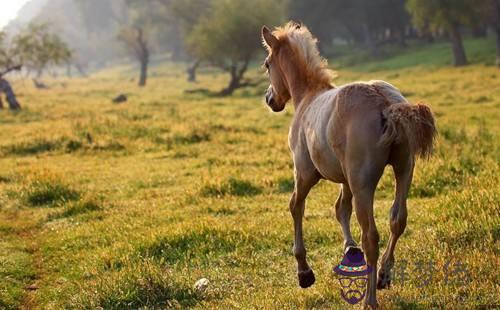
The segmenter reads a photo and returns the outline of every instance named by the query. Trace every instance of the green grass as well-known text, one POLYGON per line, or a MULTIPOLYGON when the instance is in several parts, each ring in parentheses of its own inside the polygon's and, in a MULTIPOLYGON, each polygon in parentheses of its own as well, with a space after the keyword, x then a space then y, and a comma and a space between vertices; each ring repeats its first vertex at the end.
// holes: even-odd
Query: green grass
MULTIPOLYGON (((381 47, 380 54, 376 59, 373 59, 366 50, 354 47, 347 47, 339 48, 339 51, 332 56, 333 61, 337 66, 346 67, 350 70, 363 72, 370 71, 396 70, 413 67, 434 68, 452 65, 452 54, 451 43, 445 41, 426 45, 421 42, 417 42, 409 41, 408 47, 404 48, 393 46, 381 47)), ((492 36, 485 38, 468 39, 464 40, 464 44, 467 56, 470 63, 491 65, 495 64, 495 45, 495 38, 492 36)))
MULTIPOLYGON (((49 92, 41 92, 21 81, 14 84, 24 108, 20 113, 0 112, 0 308, 58 309, 63 308, 290 308, 343 309, 346 304, 340 299, 338 283, 330 271, 342 258, 342 233, 331 209, 338 194, 338 186, 322 181, 309 195, 304 224, 309 261, 316 273, 317 283, 308 290, 298 289, 292 252, 293 228, 287 205, 293 188, 293 167, 287 143, 288 127, 293 114, 291 106, 279 114, 270 113, 261 101, 265 87, 242 89, 231 98, 219 98, 200 93, 183 93, 187 89, 205 88, 215 91, 225 87, 226 76, 207 71, 201 73, 197 85, 185 82, 182 68, 173 64, 152 68, 153 76, 146 88, 139 89, 129 80, 128 69, 118 68, 99 73, 88 79, 75 79, 47 81, 52 86, 49 92), (192 287, 199 278, 208 278, 211 284, 204 293, 192 287), (130 101, 115 106, 110 100, 126 89, 130 101)), ((449 47, 444 44, 408 51, 400 56, 340 69, 337 84, 358 80, 385 79, 400 88, 410 100, 428 102, 436 114, 439 134, 435 155, 428 161, 418 161, 408 204, 409 214, 407 230, 400 240, 396 252, 397 262, 407 261, 412 269, 420 261, 434 263, 435 276, 428 286, 420 288, 416 277, 404 283, 395 282, 391 289, 378 292, 378 302, 388 309, 466 308, 499 304, 498 272, 494 266, 499 257, 500 213, 499 147, 500 113, 500 71, 483 60, 493 56, 491 40, 466 41, 469 54, 481 63, 456 69, 449 67, 449 47), (463 263, 471 275, 470 284, 444 283, 446 264, 463 263)), ((394 193, 394 182, 391 169, 387 169, 379 185, 374 207, 382 252, 389 239, 388 215, 394 193)), ((352 226, 354 236, 359 239, 359 227, 353 215, 352 226)), ((253 78, 262 73, 251 71, 253 78)))

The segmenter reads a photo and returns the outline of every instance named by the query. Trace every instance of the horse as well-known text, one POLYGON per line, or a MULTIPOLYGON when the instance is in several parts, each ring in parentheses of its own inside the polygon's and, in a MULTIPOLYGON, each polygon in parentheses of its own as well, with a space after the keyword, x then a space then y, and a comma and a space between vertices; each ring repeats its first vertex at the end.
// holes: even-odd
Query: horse
POLYGON ((297 263, 297 274, 300 287, 307 288, 314 284, 315 276, 307 261, 303 235, 303 220, 306 198, 310 190, 322 179, 341 184, 340 194, 335 204, 336 217, 342 228, 345 253, 353 248, 361 250, 351 235, 350 222, 353 206, 361 231, 361 243, 368 267, 372 267, 367 279, 367 292, 364 304, 365 308, 377 309, 376 290, 390 286, 390 272, 395 260, 394 253, 397 241, 405 230, 407 219, 407 198, 417 157, 427 158, 431 155, 436 134, 435 120, 429 107, 424 104, 410 104, 396 87, 384 81, 355 82, 338 87, 332 84, 332 76, 325 59, 321 57, 317 45, 317 40, 304 25, 291 22, 272 31, 266 26, 261 27, 262 42, 268 53, 264 65, 271 82, 265 95, 265 101, 273 112, 281 112, 289 101, 293 102, 295 112, 290 126, 288 140, 294 163, 294 189, 289 205, 294 224, 294 245, 293 250, 297 263), (395 177, 395 198, 390 211, 390 238, 377 273, 377 263, 379 256, 379 236, 374 218, 373 206, 376 187, 387 165, 392 166, 395 177))

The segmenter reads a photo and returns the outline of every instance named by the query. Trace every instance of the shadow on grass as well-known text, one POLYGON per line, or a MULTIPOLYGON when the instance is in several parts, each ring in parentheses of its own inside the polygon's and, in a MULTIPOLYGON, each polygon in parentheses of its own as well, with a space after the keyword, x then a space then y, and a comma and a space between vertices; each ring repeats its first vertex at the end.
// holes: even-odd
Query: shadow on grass
POLYGON ((101 277, 96 281, 84 292, 77 295, 70 303, 68 307, 95 309, 151 309, 190 308, 196 305, 204 297, 190 289, 186 284, 180 283, 168 269, 160 267, 158 264, 146 260, 136 264, 130 265, 117 272, 101 277))
POLYGON ((96 144, 98 143, 89 142, 83 139, 73 139, 66 137, 62 137, 60 138, 51 140, 43 138, 39 138, 29 141, 24 141, 4 146, 0 149, 0 154, 6 156, 10 155, 19 156, 30 156, 58 151, 67 153, 71 153, 79 151, 121 151, 125 150, 125 147, 117 141, 110 141, 106 143, 96 144))
POLYGON ((21 195, 29 206, 36 207, 51 207, 62 204, 66 202, 79 200, 80 196, 80 193, 62 182, 54 180, 35 180, 22 190, 21 195))
POLYGON ((235 196, 241 197, 244 196, 254 196, 262 193, 262 189, 248 181, 236 179, 237 178, 229 178, 228 180, 223 182, 219 184, 208 184, 202 187, 200 192, 202 196, 207 197, 212 197, 235 196))
POLYGON ((53 213, 48 216, 48 221, 52 220, 71 217, 83 214, 102 210, 103 209, 99 202, 92 200, 87 199, 83 199, 71 203, 63 207, 65 208, 61 211, 53 213))
POLYGON ((263 240, 257 236, 234 230, 218 230, 205 227, 199 230, 187 232, 176 236, 166 236, 158 238, 149 244, 139 247, 138 251, 141 257, 152 258, 171 264, 175 264, 180 262, 191 264, 212 264, 218 259, 234 252, 244 253, 248 252, 252 253, 270 248, 269 240, 263 240))

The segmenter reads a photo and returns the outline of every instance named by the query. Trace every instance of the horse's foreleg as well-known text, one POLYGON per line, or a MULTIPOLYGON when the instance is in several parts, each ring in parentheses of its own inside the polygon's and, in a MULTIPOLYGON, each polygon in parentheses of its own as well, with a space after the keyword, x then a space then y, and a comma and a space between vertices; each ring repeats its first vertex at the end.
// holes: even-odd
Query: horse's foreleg
POLYGON ((295 180, 295 189, 290 201, 290 211, 292 215, 294 223, 294 229, 295 233, 294 238, 294 247, 293 251, 297 261, 298 267, 297 274, 298 272, 299 285, 303 288, 307 288, 314 284, 315 278, 313 271, 309 266, 306 259, 306 251, 303 236, 303 224, 302 224, 305 206, 305 200, 311 188, 317 183, 319 179, 316 175, 304 178, 296 173, 295 180))
POLYGON ((364 188, 354 192, 354 203, 356 216, 361 227, 362 231, 361 237, 362 241, 362 246, 367 258, 367 264, 373 269, 368 275, 367 295, 365 301, 365 307, 370 307, 374 310, 377 306, 376 296, 377 268, 377 262, 379 254, 379 248, 378 244, 379 240, 379 236, 374 219, 373 210, 373 205, 374 189, 364 188))
POLYGON ((348 184, 343 184, 341 192, 337 200, 335 205, 336 217, 338 221, 341 225, 344 239, 344 250, 350 246, 357 246, 356 242, 353 239, 350 229, 350 221, 352 213, 352 194, 348 184))
POLYGON ((413 159, 407 155, 403 157, 400 157, 392 163, 396 179, 396 194, 394 202, 390 212, 390 223, 391 235, 386 249, 382 257, 381 266, 378 272, 378 279, 377 288, 382 289, 390 286, 391 278, 390 274, 394 264, 394 253, 397 241, 404 231, 406 226, 407 218, 407 212, 406 201, 412 178, 414 163, 413 159))

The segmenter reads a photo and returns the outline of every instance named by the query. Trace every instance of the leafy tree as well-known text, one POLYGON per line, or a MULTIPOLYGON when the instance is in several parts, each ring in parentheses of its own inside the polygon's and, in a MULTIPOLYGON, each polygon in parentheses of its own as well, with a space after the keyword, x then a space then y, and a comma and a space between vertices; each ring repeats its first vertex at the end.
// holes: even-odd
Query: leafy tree
MULTIPOLYGON (((12 71, 19 70, 23 67, 33 68, 37 70, 38 75, 42 74, 43 70, 52 65, 59 65, 67 63, 70 59, 72 54, 70 49, 57 34, 50 32, 47 25, 30 24, 28 28, 15 35, 11 41, 7 42, 5 33, 0 31, 0 94, 4 93, 11 109, 16 110, 21 109, 10 83, 3 77, 12 71)), ((2 107, 1 97, 0 99, 0 107, 2 107)))
POLYGON ((242 0, 213 0, 211 12, 206 16, 201 17, 188 36, 187 41, 188 50, 199 59, 206 61, 222 69, 230 74, 230 83, 220 94, 225 95, 230 95, 238 88, 245 85, 242 81, 245 73, 251 60, 260 49, 261 43, 258 34, 260 27, 264 24, 276 24, 281 22, 286 10, 286 2, 280 1, 256 0, 252 1, 242 0))
POLYGON ((460 30, 461 26, 468 25, 472 25, 481 11, 481 5, 475 0, 408 0, 407 7, 413 18, 414 23, 419 27, 429 26, 431 30, 436 31, 443 29, 447 32, 451 40, 455 66, 461 66, 467 64, 467 59, 460 30))
POLYGON ((14 50, 13 52, 22 64, 29 69, 35 69, 38 78, 40 77, 47 68, 52 65, 59 65, 68 63, 72 56, 72 52, 66 44, 57 34, 50 32, 47 24, 30 24, 28 28, 16 35, 13 40, 14 50))

